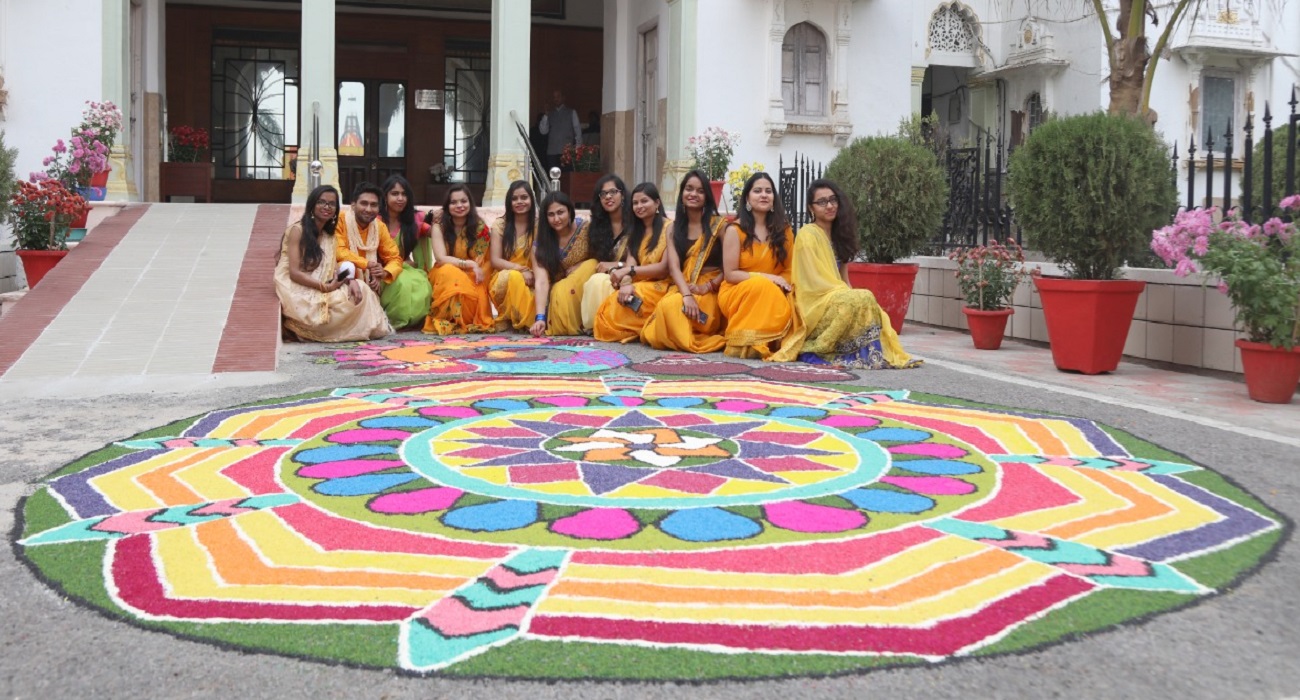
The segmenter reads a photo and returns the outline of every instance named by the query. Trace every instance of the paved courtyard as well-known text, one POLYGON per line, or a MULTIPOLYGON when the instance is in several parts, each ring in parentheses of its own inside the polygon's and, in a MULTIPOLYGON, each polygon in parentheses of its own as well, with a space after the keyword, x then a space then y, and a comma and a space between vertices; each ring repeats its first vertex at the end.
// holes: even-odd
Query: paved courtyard
MULTIPOLYGON (((1163 366, 1125 362, 1115 373, 1093 377, 1056 372, 1045 346, 1008 341, 998 352, 975 352, 962 332, 910 324, 901 335, 907 350, 927 363, 919 370, 860 373, 835 381, 868 392, 908 391, 1024 410, 1085 418, 1132 434, 1224 476, 1282 516, 1282 543, 1261 567, 1221 593, 1174 610, 1016 653, 822 677, 677 683, 542 682, 424 677, 240 651, 123 623, 63 596, 20 559, 21 544, 0 553, 0 693, 7 697, 152 696, 419 697, 490 693, 502 697, 757 697, 861 697, 869 694, 913 697, 1300 698, 1300 589, 1300 559, 1289 537, 1300 507, 1300 404, 1270 406, 1249 402, 1239 378, 1225 374, 1180 372, 1163 366)), ((377 374, 361 360, 330 357, 322 346, 268 342, 267 322, 274 310, 265 297, 271 255, 289 207, 155 205, 131 208, 99 225, 55 273, 0 319, 0 396, 6 409, 0 420, 0 528, 17 540, 15 507, 50 473, 113 442, 192 416, 256 401, 379 383, 437 381, 442 377, 377 374)), ((593 376, 671 374, 672 357, 642 347, 592 343, 588 348, 622 354, 628 364, 593 376)), ((310 639, 314 627, 300 624, 287 633, 310 639)), ((407 332, 395 340, 416 342, 425 337, 407 332)), ((731 367, 737 381, 759 381, 731 367)), ((446 366, 448 379, 469 376, 446 366)), ((705 362, 735 362, 714 354, 705 362)), ((819 382, 797 382, 816 392, 819 382)))

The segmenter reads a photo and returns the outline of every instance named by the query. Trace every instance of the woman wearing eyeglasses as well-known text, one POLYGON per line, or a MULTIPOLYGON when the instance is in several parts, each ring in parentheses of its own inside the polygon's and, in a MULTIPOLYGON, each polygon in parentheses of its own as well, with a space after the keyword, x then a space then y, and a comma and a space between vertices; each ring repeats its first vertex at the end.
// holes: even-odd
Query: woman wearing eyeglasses
POLYGON ((739 358, 767 359, 795 328, 790 270, 793 235, 771 177, 766 172, 757 172, 746 181, 740 199, 742 203, 736 221, 727 226, 723 236, 723 280, 718 295, 720 308, 727 321, 725 354, 739 358))
POLYGON ((482 222, 472 201, 469 186, 457 184, 450 187, 444 198, 441 214, 431 233, 435 263, 432 275, 433 293, 431 308, 424 326, 424 332, 442 335, 487 332, 495 329, 488 295, 488 281, 490 273, 488 227, 482 222))
POLYGON ((665 254, 669 237, 666 233, 667 221, 659 191, 653 183, 643 181, 633 189, 631 200, 633 218, 627 237, 628 257, 609 272, 611 283, 617 287, 616 293, 607 296, 600 305, 594 321, 594 335, 597 340, 612 342, 627 342, 639 338, 641 328, 672 285, 667 280, 669 264, 665 254))
POLYGON ((614 294, 615 288, 610 274, 621 265, 626 268, 631 252, 627 247, 628 231, 632 222, 631 201, 625 183, 616 174, 605 174, 595 184, 593 202, 598 204, 592 211, 589 235, 593 258, 597 261, 596 270, 584 284, 581 293, 581 332, 592 331, 596 314, 604 300, 614 294))
POLYGON ((283 237, 275 272, 276 291, 282 306, 285 328, 302 339, 319 342, 359 341, 380 338, 392 333, 392 328, 377 295, 363 290, 351 262, 343 265, 351 273, 343 276, 334 255, 339 206, 339 194, 331 185, 321 185, 309 194, 302 219, 290 226, 283 237))
POLYGON ((699 353, 715 352, 723 348, 726 342, 721 334, 723 321, 718 305, 717 291, 721 283, 722 261, 721 232, 727 220, 717 214, 717 205, 705 174, 699 170, 692 170, 683 178, 678 192, 676 215, 672 223, 671 242, 667 249, 668 271, 675 286, 667 292, 641 330, 641 341, 654 348, 699 353))
POLYGON ((795 239, 792 277, 795 289, 795 304, 803 323, 770 359, 776 361, 798 360, 810 363, 861 369, 903 368, 919 366, 903 349, 888 317, 869 290, 850 288, 846 281, 846 265, 858 252, 857 225, 852 205, 835 182, 819 178, 809 185, 807 201, 813 222, 802 226, 795 239))
POLYGON ((557 191, 549 193, 542 201, 540 208, 544 218, 538 227, 533 250, 533 266, 535 299, 534 303, 535 315, 530 331, 534 336, 550 335, 554 336, 579 334, 579 313, 583 285, 596 270, 597 263, 592 257, 588 238, 589 226, 580 219, 575 219, 573 203, 565 193, 557 191))

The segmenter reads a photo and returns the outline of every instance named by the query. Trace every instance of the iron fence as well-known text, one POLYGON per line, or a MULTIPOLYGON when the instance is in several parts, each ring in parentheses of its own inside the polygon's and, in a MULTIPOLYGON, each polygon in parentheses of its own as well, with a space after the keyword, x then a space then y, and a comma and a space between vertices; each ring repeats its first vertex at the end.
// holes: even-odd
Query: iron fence
POLYGON ((794 230, 798 229, 812 220, 806 202, 808 186, 824 174, 824 166, 819 162, 814 162, 807 157, 796 152, 790 165, 786 166, 784 156, 780 156, 778 162, 778 186, 783 206, 794 230))
POLYGON ((942 255, 953 249, 987 244, 991 240, 1005 241, 1012 238, 1020 243, 1020 231, 1014 224, 1013 212, 1006 193, 1005 182, 1011 149, 1005 143, 1000 133, 995 138, 991 131, 977 133, 974 147, 941 149, 949 187, 948 204, 941 228, 932 243, 932 253, 942 255))
MULTIPOLYGON (((1242 162, 1241 191, 1235 206, 1244 220, 1253 223, 1284 214, 1277 205, 1284 197, 1297 192, 1297 151, 1300 144, 1300 115, 1297 111, 1297 89, 1293 86, 1289 103, 1291 113, 1284 118, 1286 128, 1279 135, 1273 128, 1274 119, 1267 101, 1264 107, 1261 162, 1256 164, 1253 115, 1248 113, 1242 129, 1245 135, 1242 162), (1282 182, 1274 182, 1274 155, 1276 138, 1286 139, 1282 182), (1259 193, 1254 191, 1255 167, 1263 167, 1259 193)), ((1199 152, 1194 137, 1190 139, 1186 158, 1187 178, 1186 209, 1214 207, 1216 178, 1219 182, 1221 197, 1218 203, 1229 209, 1234 205, 1233 175, 1235 134, 1230 119, 1223 137, 1222 148, 1216 152, 1214 134, 1208 133, 1199 152), (1204 194, 1197 199, 1197 168, 1204 171, 1204 194), (1198 161, 1195 154, 1204 151, 1203 159, 1198 161)), ((1172 159, 1174 177, 1178 176, 1179 153, 1175 143, 1172 159)))

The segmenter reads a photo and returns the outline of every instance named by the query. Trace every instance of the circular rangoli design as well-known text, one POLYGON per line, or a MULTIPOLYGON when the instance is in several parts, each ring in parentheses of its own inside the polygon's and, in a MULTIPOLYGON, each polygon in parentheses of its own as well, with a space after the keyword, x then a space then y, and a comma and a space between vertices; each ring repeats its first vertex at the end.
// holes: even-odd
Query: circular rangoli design
POLYGON ((477 372, 542 375, 595 373, 627 365, 629 361, 624 354, 592 346, 591 341, 575 338, 555 339, 500 335, 496 336, 411 338, 346 344, 329 350, 313 352, 322 364, 336 364, 339 369, 362 370, 362 376, 397 375, 447 375, 477 372))
POLYGON ((24 504, 21 552, 44 577, 82 600, 143 624, 226 644, 332 661, 470 676, 693 679, 831 673, 1021 650, 1181 606, 1219 591, 1259 562, 1283 534, 1280 518, 1213 473, 1137 439, 1087 420, 968 405, 896 391, 845 390, 743 378, 663 380, 616 374, 590 378, 488 375, 392 388, 349 389, 218 411, 111 445, 52 478, 24 504))

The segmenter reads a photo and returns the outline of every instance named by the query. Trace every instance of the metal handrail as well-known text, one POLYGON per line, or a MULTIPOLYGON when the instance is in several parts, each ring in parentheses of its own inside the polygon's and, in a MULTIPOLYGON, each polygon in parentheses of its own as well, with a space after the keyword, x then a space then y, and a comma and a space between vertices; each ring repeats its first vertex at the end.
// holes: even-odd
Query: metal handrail
POLYGON ((529 136, 527 126, 522 123, 516 111, 511 109, 510 116, 514 121, 518 132, 519 138, 529 161, 529 171, 533 186, 539 198, 543 197, 558 188, 558 181, 554 182, 549 178, 545 165, 533 148, 529 136))
POLYGON ((311 146, 309 168, 309 185, 312 190, 321 185, 323 165, 320 159, 320 137, 319 122, 320 102, 315 100, 312 104, 312 132, 310 142, 311 146))

